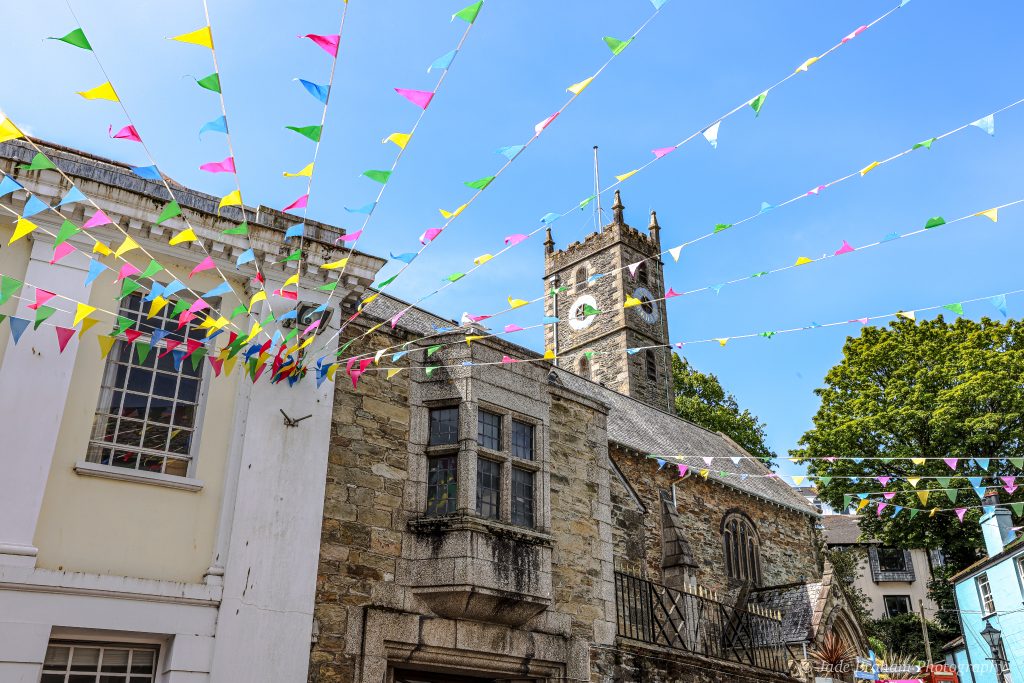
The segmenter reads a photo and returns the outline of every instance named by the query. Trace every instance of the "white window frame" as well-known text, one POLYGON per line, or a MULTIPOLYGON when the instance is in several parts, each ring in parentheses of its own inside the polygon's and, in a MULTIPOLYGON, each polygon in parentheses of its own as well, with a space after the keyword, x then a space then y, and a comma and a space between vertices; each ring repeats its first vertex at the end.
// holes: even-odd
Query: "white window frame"
POLYGON ((897 594, 883 595, 883 607, 885 607, 886 616, 889 617, 899 616, 899 614, 909 613, 913 614, 913 607, 911 599, 909 595, 897 594), (907 608, 906 611, 898 614, 894 614, 890 611, 885 601, 889 599, 904 599, 907 608))
POLYGON ((161 661, 162 649, 159 645, 133 642, 87 642, 73 640, 51 639, 47 646, 47 650, 52 647, 58 648, 65 647, 70 649, 67 662, 64 667, 64 672, 53 669, 48 670, 45 663, 42 668, 41 678, 48 674, 52 676, 63 674, 63 683, 67 683, 71 676, 79 677, 92 676, 97 680, 102 677, 118 678, 125 683, 136 680, 143 680, 147 675, 150 683, 156 683, 161 680, 161 661), (129 650, 128 672, 124 673, 105 672, 101 671, 103 663, 102 657, 105 650, 129 650), (73 660, 75 648, 82 649, 99 650, 99 657, 96 671, 70 671, 70 665, 73 660), (135 651, 148 651, 153 653, 153 674, 131 673, 131 661, 135 651))
POLYGON ((994 598, 991 587, 987 574, 984 572, 975 577, 975 586, 978 593, 982 616, 990 616, 996 614, 996 610, 994 598))

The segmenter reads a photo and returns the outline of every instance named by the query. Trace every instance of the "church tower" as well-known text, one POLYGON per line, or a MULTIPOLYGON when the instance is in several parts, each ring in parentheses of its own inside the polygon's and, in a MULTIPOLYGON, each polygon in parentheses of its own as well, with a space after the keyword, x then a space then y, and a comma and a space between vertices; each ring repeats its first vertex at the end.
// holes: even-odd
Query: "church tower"
POLYGON ((545 300, 545 315, 559 318, 560 322, 545 327, 545 346, 557 352, 559 366, 662 410, 673 412, 670 348, 664 302, 664 290, 663 263, 660 258, 660 229, 655 212, 651 212, 647 234, 625 224, 620 194, 616 190, 612 210, 612 222, 584 239, 557 251, 549 227, 545 244, 545 289, 556 292, 545 300), (627 295, 638 299, 642 304, 624 309, 627 295), (626 349, 659 346, 629 354, 626 349))

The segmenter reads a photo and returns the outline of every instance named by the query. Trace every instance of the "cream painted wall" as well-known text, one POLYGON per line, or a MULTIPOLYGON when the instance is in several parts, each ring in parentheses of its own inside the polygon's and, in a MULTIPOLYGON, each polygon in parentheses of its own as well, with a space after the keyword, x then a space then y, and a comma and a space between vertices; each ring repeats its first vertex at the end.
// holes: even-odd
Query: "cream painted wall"
MULTIPOLYGON (((198 455, 192 476, 203 482, 203 489, 197 492, 161 487, 149 483, 118 481, 78 475, 74 469, 75 461, 84 460, 93 424, 104 366, 95 337, 110 330, 113 316, 94 314, 102 320, 83 339, 72 378, 35 537, 39 568, 187 582, 200 582, 212 558, 231 434, 236 384, 241 374, 236 370, 231 377, 215 377, 205 362, 202 387, 206 402, 200 425, 198 455)), ((107 271, 93 285, 89 304, 116 313, 119 288, 113 282, 113 271, 107 271)), ((178 278, 200 293, 216 285, 218 280, 200 275, 188 280, 189 266, 174 266, 162 255, 159 260, 178 278)), ((55 338, 40 344, 40 353, 57 353, 55 338)), ((43 329, 26 331, 23 344, 33 335, 48 334, 43 329)), ((73 312, 75 306, 64 300, 57 305, 73 312)), ((147 261, 144 257, 130 259, 143 269, 147 261)), ((59 324, 70 325, 71 319, 59 320, 60 312, 52 318, 59 324)), ((107 258, 108 265, 117 267, 112 257, 107 258)), ((113 235, 108 241, 117 244, 113 235)))
POLYGON ((854 583, 871 599, 869 606, 872 618, 878 619, 886 617, 884 596, 910 596, 912 610, 916 613, 919 609, 919 600, 924 600, 926 618, 932 620, 936 619, 936 605, 928 596, 927 584, 931 576, 928 554, 925 550, 914 549, 910 551, 916 579, 913 583, 901 582, 885 582, 877 583, 872 580, 870 567, 866 559, 860 563, 858 580, 854 583))
MULTIPOLYGON (((0 216, 0 267, 0 274, 17 278, 22 281, 25 274, 30 252, 30 243, 26 240, 20 240, 12 245, 7 244, 13 232, 15 219, 8 212, 3 212, 0 216)), ((0 359, 2 359, 10 336, 6 321, 0 324, 0 359)), ((14 303, 8 302, 0 311, 6 313, 14 311, 15 307, 14 303)))

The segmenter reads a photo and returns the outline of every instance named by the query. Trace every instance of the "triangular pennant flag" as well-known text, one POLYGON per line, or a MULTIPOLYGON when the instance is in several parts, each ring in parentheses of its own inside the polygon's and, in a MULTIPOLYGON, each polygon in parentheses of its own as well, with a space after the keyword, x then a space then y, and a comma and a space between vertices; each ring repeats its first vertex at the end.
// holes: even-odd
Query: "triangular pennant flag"
POLYGON ((499 148, 496 152, 506 157, 510 161, 514 160, 517 155, 525 148, 525 145, 515 145, 511 146, 506 146, 499 148))
MULTIPOLYGON (((140 246, 131 236, 126 236, 120 246, 115 251, 115 257, 120 258, 127 252, 140 248, 140 246)), ((140 272, 137 269, 136 272, 140 272)))
POLYGON ((994 135, 994 114, 991 114, 972 122, 969 125, 976 127, 984 131, 990 135, 994 135))
POLYGON ((930 491, 926 490, 921 491, 917 491, 916 494, 920 501, 922 505, 927 505, 928 499, 929 499, 930 491))
POLYGON ((336 35, 327 35, 307 34, 299 37, 302 38, 307 38, 332 56, 337 58, 340 40, 340 34, 336 35))
POLYGON ((91 218, 82 225, 83 229, 90 229, 94 227, 98 227, 104 225, 111 224, 112 220, 107 216, 103 210, 98 210, 90 217, 91 218))
POLYGON ((803 62, 795 71, 794 73, 802 72, 806 72, 810 66, 819 61, 820 57, 811 57, 803 62))
POLYGON ((914 144, 912 148, 911 147, 912 151, 921 148, 930 149, 932 145, 937 139, 933 137, 927 140, 914 144))
POLYGON ((382 144, 391 142, 397 145, 400 149, 404 150, 411 138, 411 134, 403 133, 396 133, 391 134, 386 138, 382 140, 382 144))
POLYGON ((110 82, 107 82, 88 90, 84 91, 80 91, 76 93, 86 99, 100 99, 118 102, 118 97, 113 87, 110 82))
POLYGON ((674 247, 669 249, 669 252, 675 262, 678 262, 683 247, 681 244, 680 246, 674 247))
MULTIPOLYGON (((18 190, 23 189, 22 185, 9 176, 5 175, 0 182, 0 198, 18 190)), ((4 140, 0 137, 0 143, 4 140)))
POLYGON ((282 173, 284 177, 311 177, 313 172, 314 167, 314 163, 311 162, 299 171, 294 173, 286 172, 282 173))
POLYGON ((0 142, 2 142, 23 137, 24 134, 7 118, 0 115, 0 142))
POLYGON ((227 126, 226 117, 222 116, 204 124, 200 129, 199 133, 200 139, 204 132, 210 132, 227 133, 227 126))
POLYGON ((299 78, 297 79, 307 92, 323 104, 327 105, 330 88, 328 85, 321 85, 299 78))
POLYGON ((924 227, 925 229, 929 229, 943 225, 946 223, 945 219, 940 216, 936 216, 928 219, 924 227))
POLYGON ((859 171, 860 176, 862 177, 868 173, 872 170, 880 165, 880 162, 875 161, 870 164, 859 171))
POLYGON ((608 36, 602 38, 612 52, 613 55, 618 55, 632 42, 633 38, 624 41, 608 36))
POLYGON ((315 142, 319 142, 322 134, 323 125, 311 125, 309 126, 285 126, 286 129, 291 130, 315 142))
POLYGON ((636 174, 639 170, 638 168, 621 175, 616 175, 615 177, 618 182, 622 182, 636 174))
POLYGON ((973 214, 973 216, 984 216, 988 218, 993 222, 998 222, 998 207, 994 208, 973 214))
POLYGON ((48 170, 57 168, 55 164, 51 161, 42 153, 36 153, 30 163, 18 165, 19 169, 27 171, 48 170))
POLYGON ((396 92, 420 108, 425 110, 430 103, 434 94, 433 92, 414 90, 399 88, 393 88, 396 92))
POLYGON ((380 170, 368 170, 360 174, 374 181, 382 184, 386 184, 392 174, 392 171, 380 170))
POLYGON ((198 239, 192 228, 187 228, 171 238, 168 243, 172 246, 188 242, 192 242, 198 239))
POLYGON ((799 266, 814 262, 812 261, 814 260, 800 255, 794 264, 794 266, 799 266))
POLYGON ((463 183, 468 187, 472 189, 480 190, 484 190, 495 178, 495 176, 489 176, 476 180, 463 183))
POLYGON ((74 329, 55 326, 55 330, 58 340, 59 352, 63 353, 70 339, 75 335, 76 331, 74 329))
POLYGON ((234 158, 230 156, 219 162, 210 162, 202 164, 199 168, 200 170, 212 173, 236 173, 234 158))
POLYGON ((21 216, 23 218, 29 218, 45 211, 49 208, 44 202, 34 195, 30 195, 23 208, 21 216))
POLYGON ((220 211, 224 208, 230 206, 238 206, 242 204, 242 200, 240 192, 241 191, 235 190, 224 196, 220 201, 218 205, 218 215, 220 215, 220 211))
POLYGON ((209 25, 202 28, 170 38, 172 40, 184 43, 193 44, 208 48, 212 50, 213 46, 211 31, 209 25))
POLYGON ((457 50, 452 50, 434 60, 428 68, 427 71, 429 73, 434 69, 444 70, 449 68, 457 53, 457 50))
POLYGON ((76 249, 69 243, 64 242, 59 244, 56 244, 53 256, 49 262, 52 265, 58 262, 76 249))
POLYGON ((586 89, 594 79, 593 75, 579 82, 573 84, 569 86, 566 90, 571 93, 578 96, 584 89, 586 89))
POLYGON ((466 7, 452 15, 452 22, 457 18, 471 24, 473 24, 478 15, 483 4, 483 0, 478 0, 478 1, 466 7))
POLYGON ((1001 314, 1005 318, 1008 314, 1008 310, 1006 302, 1006 294, 1001 294, 990 298, 990 302, 1001 314))
POLYGON ((702 132, 703 137, 710 143, 713 148, 717 149, 719 130, 721 121, 717 121, 702 132))
POLYGON ((57 40, 85 50, 92 51, 92 48, 83 31, 81 28, 77 28, 62 37, 50 37, 49 40, 57 40))
POLYGON ((900 311, 896 313, 897 317, 901 317, 912 321, 916 320, 916 315, 914 311, 900 311))
POLYGON ((755 116, 758 116, 761 109, 766 98, 768 93, 767 91, 762 93, 748 102, 748 104, 755 112, 755 116))
POLYGON ((207 256, 191 271, 189 276, 190 278, 197 274, 197 273, 212 269, 216 267, 215 263, 211 257, 207 256))
POLYGON ((15 229, 8 243, 12 244, 20 239, 33 232, 39 226, 23 218, 19 218, 15 225, 15 229))
POLYGON ((71 188, 57 205, 57 208, 70 204, 85 201, 87 198, 77 187, 73 186, 71 188))
POLYGON ((12 337, 15 344, 18 343, 22 335, 27 328, 30 322, 29 320, 11 316, 9 319, 9 324, 12 337))
POLYGON ((47 306, 37 306, 34 322, 33 329, 37 330, 39 326, 56 312, 55 308, 47 306))
POLYGON ((218 73, 213 73, 203 78, 196 81, 198 85, 203 88, 219 94, 222 92, 218 73))
POLYGON ((842 246, 837 250, 833 254, 837 256, 855 251, 856 250, 845 240, 843 240, 842 246))

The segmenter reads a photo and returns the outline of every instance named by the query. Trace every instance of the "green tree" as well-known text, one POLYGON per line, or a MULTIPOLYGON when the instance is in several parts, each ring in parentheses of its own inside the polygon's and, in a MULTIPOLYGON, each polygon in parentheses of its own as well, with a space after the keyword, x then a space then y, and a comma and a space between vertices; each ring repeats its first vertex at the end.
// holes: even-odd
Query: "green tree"
MULTIPOLYGON (((924 663, 926 659, 926 653, 920 619, 916 613, 908 613, 897 616, 870 621, 867 625, 867 635, 875 642, 881 643, 883 648, 879 654, 889 660, 896 656, 903 655, 924 663)), ((950 630, 930 621, 926 621, 930 643, 934 660, 941 660, 940 648, 959 634, 959 630, 950 630)))
POLYGON ((1011 496, 1002 491, 996 475, 1021 475, 1024 459, 1024 326, 1019 320, 1002 323, 985 318, 978 322, 961 318, 949 324, 940 316, 927 322, 900 319, 885 327, 867 327, 844 344, 844 358, 825 376, 825 386, 815 391, 822 401, 811 429, 790 456, 809 459, 809 473, 816 478, 820 495, 836 509, 845 509, 863 493, 871 493, 870 510, 874 513, 882 492, 893 492, 889 512, 899 506, 911 509, 900 514, 863 514, 862 532, 895 547, 941 548, 952 566, 960 569, 974 560, 981 545, 979 495, 999 492, 1002 503, 1024 500, 1020 490, 1011 496), (969 508, 962 525, 950 511, 931 514, 934 508, 969 508), (964 477, 983 477, 977 490, 964 477), (957 458, 955 472, 942 458, 957 458), (906 477, 922 477, 915 488, 906 477), (894 477, 884 485, 876 477, 894 477), (909 458, 929 458, 915 465, 909 458))
POLYGON ((700 373, 685 360, 673 353, 672 366, 675 407, 678 415, 707 429, 724 433, 748 452, 770 466, 776 455, 765 443, 765 425, 747 409, 741 410, 735 397, 726 393, 715 375, 700 373))

